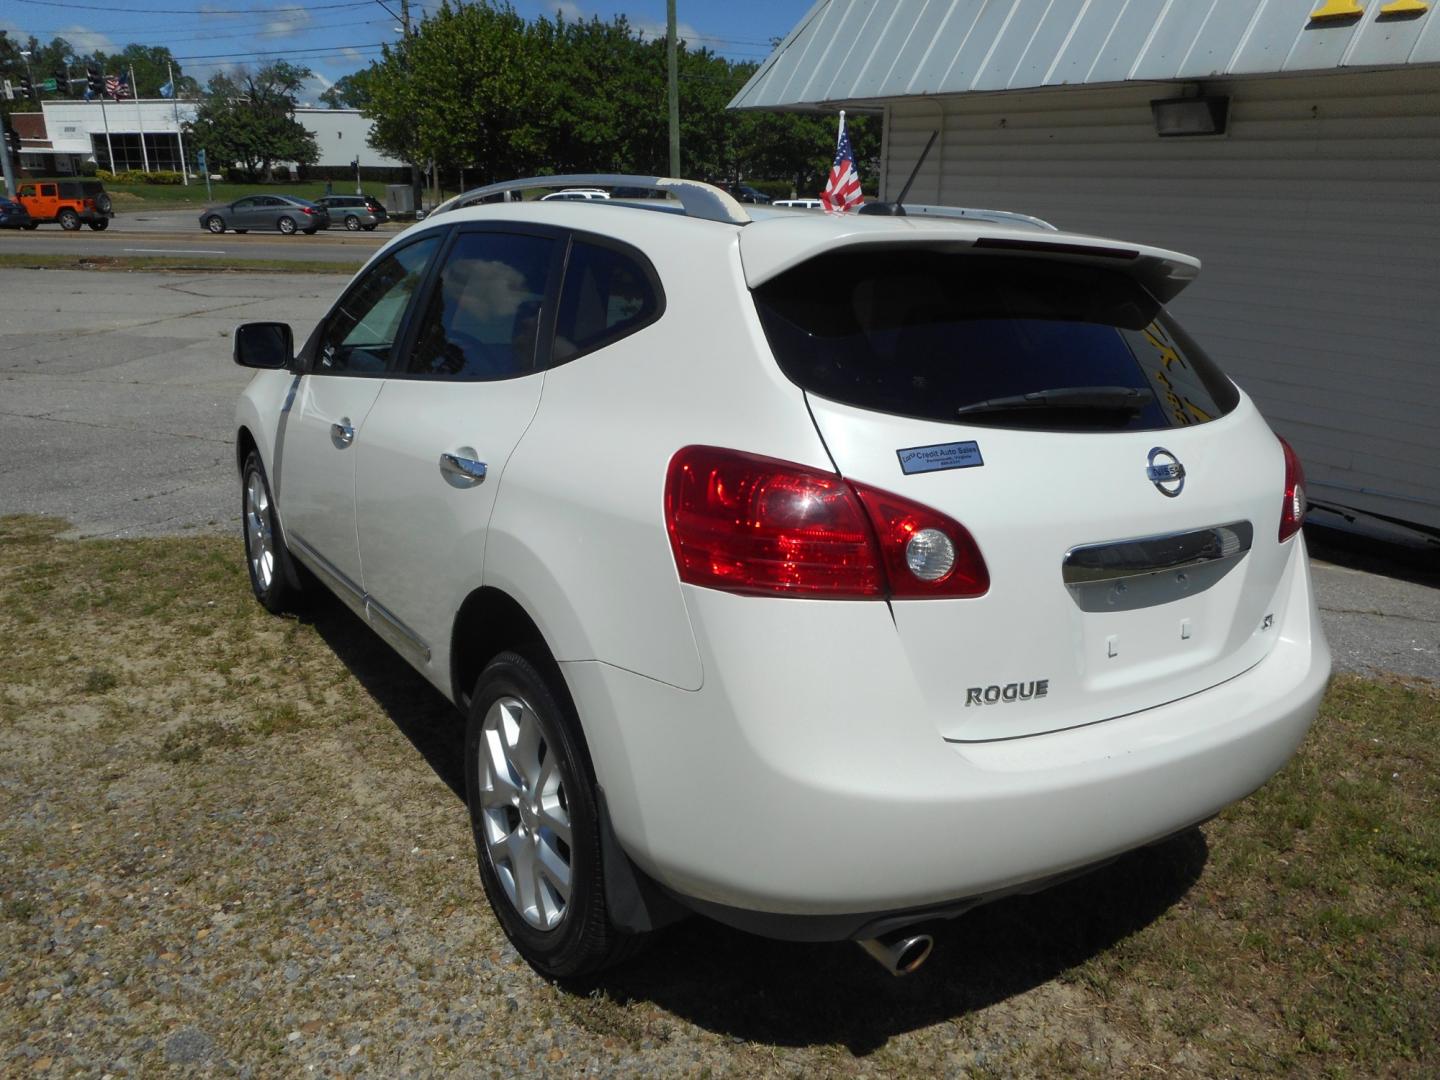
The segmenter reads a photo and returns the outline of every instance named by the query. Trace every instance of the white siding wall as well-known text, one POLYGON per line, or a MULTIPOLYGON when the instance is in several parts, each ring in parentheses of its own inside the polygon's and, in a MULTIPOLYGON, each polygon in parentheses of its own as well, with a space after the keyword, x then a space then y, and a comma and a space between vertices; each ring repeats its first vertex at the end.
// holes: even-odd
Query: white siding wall
POLYGON ((898 101, 887 107, 885 192, 899 191, 932 129, 943 133, 909 197, 913 201, 1019 210, 1046 218, 1062 228, 1153 243, 1197 255, 1205 265, 1199 280, 1173 304, 1175 312, 1301 453, 1315 497, 1440 528, 1440 68, 1208 83, 1206 91, 1231 95, 1229 134, 1223 137, 1160 139, 1155 135, 1148 101, 1176 93, 1173 85, 1063 90, 898 101))

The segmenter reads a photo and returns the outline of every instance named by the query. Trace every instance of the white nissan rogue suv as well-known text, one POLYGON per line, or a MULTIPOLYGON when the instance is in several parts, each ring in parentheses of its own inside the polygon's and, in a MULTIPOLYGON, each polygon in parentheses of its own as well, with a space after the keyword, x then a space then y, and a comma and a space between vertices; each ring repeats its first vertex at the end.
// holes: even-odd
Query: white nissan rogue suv
POLYGON ((979 211, 804 215, 742 205, 709 185, 660 178, 580 176, 517 181, 461 196, 378 250, 297 352, 284 323, 249 323, 236 331, 235 360, 258 370, 239 403, 237 447, 249 568, 256 597, 277 612, 317 585, 334 592, 465 713, 468 800, 484 888, 507 934, 536 970, 575 977, 616 962, 643 933, 692 911, 774 938, 859 941, 894 972, 915 967, 930 949, 921 927, 1007 893, 1030 891, 1201 822, 1265 782, 1293 753, 1314 716, 1329 670, 1300 531, 1305 504, 1299 460, 1163 306, 1197 276, 1195 259, 1150 247, 1063 233, 1024 215, 979 211), (561 185, 650 188, 665 199, 487 202, 495 193, 561 185))

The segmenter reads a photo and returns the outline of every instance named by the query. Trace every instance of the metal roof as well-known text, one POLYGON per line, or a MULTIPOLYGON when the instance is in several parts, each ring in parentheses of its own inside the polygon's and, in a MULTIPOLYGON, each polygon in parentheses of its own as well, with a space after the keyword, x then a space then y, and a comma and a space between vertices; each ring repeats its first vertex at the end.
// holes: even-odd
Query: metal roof
POLYGON ((730 103, 732 109, 857 104, 895 97, 1145 81, 1196 80, 1440 62, 1440 12, 1421 0, 818 0, 730 103))

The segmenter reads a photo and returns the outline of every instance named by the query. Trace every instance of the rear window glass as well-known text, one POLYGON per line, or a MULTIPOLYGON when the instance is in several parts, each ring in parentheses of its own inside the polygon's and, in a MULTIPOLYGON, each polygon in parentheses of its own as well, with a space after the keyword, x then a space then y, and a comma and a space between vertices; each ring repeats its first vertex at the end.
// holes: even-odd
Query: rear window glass
POLYGON ((613 343, 653 322, 661 314, 662 302, 652 274, 639 259, 620 250, 576 239, 571 248, 562 290, 553 354, 555 362, 559 363, 613 343))
POLYGON ((809 392, 867 409, 923 419, 1053 430, 1150 430, 1204 423, 1232 410, 1239 392, 1141 285, 1123 273, 1091 265, 1023 257, 892 251, 858 253, 851 251, 813 259, 756 289, 755 299, 770 346, 786 375, 809 392))

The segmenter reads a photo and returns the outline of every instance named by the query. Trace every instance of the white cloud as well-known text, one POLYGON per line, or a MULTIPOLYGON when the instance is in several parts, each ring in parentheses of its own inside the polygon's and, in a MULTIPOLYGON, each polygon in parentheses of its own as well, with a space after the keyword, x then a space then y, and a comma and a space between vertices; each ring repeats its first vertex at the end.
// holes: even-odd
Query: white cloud
POLYGON ((92 30, 82 25, 76 24, 64 28, 55 35, 69 42, 77 54, 100 52, 111 54, 120 52, 122 47, 106 34, 92 30))
POLYGON ((302 107, 318 107, 320 103, 320 95, 334 85, 333 81, 322 74, 315 72, 310 79, 304 80, 296 97, 302 107))
POLYGON ((267 23, 265 28, 266 37, 280 39, 298 34, 308 28, 312 20, 310 13, 302 8, 285 8, 284 15, 267 23))

